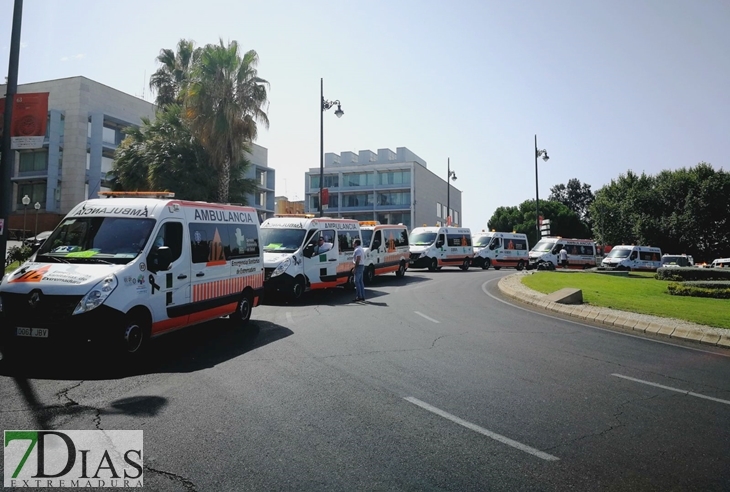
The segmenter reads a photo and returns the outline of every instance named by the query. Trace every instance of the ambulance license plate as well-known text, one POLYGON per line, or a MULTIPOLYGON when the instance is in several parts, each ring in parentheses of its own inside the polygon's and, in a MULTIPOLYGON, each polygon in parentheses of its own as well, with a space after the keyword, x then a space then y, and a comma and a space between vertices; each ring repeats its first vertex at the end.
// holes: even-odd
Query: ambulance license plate
POLYGON ((21 327, 17 327, 17 336, 29 337, 46 338, 48 337, 48 329, 36 328, 21 327))

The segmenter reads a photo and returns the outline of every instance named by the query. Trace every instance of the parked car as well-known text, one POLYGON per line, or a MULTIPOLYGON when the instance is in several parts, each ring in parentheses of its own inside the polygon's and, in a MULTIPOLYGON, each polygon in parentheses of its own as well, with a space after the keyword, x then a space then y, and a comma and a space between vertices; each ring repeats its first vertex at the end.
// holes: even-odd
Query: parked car
POLYGON ((43 231, 35 236, 25 239, 24 244, 25 246, 29 246, 34 253, 51 234, 54 231, 43 231))

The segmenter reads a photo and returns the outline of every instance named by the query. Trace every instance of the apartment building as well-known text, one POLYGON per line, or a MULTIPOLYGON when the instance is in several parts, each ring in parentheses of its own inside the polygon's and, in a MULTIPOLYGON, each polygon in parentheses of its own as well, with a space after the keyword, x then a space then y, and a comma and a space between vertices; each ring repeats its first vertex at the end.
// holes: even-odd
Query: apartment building
MULTIPOLYGON (((106 175, 111 170, 115 150, 125 137, 124 128, 131 126, 140 126, 143 117, 154 119, 156 105, 82 76, 19 85, 17 93, 49 92, 47 132, 42 149, 16 151, 12 173, 14 210, 9 219, 9 228, 33 231, 37 219, 39 231, 52 229, 71 208, 85 199, 98 197, 98 192, 109 190, 106 175), (27 195, 31 201, 27 207, 22 204, 22 198, 27 195), (33 206, 37 203, 41 206, 37 209, 33 206)), ((254 144, 249 158, 252 163, 245 177, 255 179, 261 190, 249 196, 248 203, 258 209, 261 217, 266 218, 274 213, 275 171, 267 166, 267 149, 254 144)), ((0 94, 6 94, 6 85, 0 85, 0 94)))
MULTIPOLYGON (((361 150, 357 152, 325 153, 323 173, 323 187, 328 190, 328 203, 323 215, 370 221, 374 220, 383 223, 402 223, 410 229, 424 224, 431 225, 445 225, 450 214, 452 224, 461 224, 461 192, 451 184, 449 189, 445 180, 428 168, 426 161, 405 147, 398 147, 395 152, 386 148, 377 151, 361 150)), ((309 168, 305 175, 305 212, 319 214, 320 168, 309 168)), ((442 172, 446 174, 446 165, 442 172)))

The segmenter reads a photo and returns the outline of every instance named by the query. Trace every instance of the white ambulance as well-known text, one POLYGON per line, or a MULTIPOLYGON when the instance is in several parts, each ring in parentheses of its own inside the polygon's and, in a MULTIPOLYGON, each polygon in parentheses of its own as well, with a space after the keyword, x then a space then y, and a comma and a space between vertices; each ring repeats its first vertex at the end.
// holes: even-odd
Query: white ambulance
POLYGON ((458 227, 436 227, 423 227, 415 228, 411 231, 409 239, 410 245, 410 255, 409 266, 413 268, 428 268, 431 272, 446 266, 457 266, 463 270, 468 270, 474 255, 470 229, 458 227))
POLYGON ((559 254, 561 249, 565 248, 568 255, 568 268, 573 269, 586 269, 598 266, 596 256, 596 246, 594 241, 587 239, 570 239, 559 237, 543 237, 530 251, 529 255, 530 261, 529 269, 553 269, 559 266, 559 254))
POLYGON ((486 270, 492 265, 496 271, 503 267, 511 267, 521 270, 529 265, 529 248, 527 235, 519 233, 494 232, 486 232, 482 231, 472 237, 474 256, 472 263, 476 266, 486 270))
POLYGON ((107 198, 87 200, 74 207, 29 260, 4 278, 0 284, 0 320, 5 341, 54 344, 64 339, 108 341, 124 355, 139 355, 150 339, 177 329, 225 316, 240 325, 248 321, 263 292, 263 260, 259 245, 259 223, 256 211, 252 208, 232 205, 175 200, 174 195, 151 192, 110 193, 107 198))
POLYGON ((406 226, 402 224, 381 224, 376 221, 360 221, 362 239, 365 250, 365 264, 364 279, 365 283, 371 283, 376 275, 381 275, 392 272, 398 277, 403 277, 407 269, 410 255, 409 244, 409 234, 406 226))
POLYGON ((265 277, 264 286, 267 292, 279 292, 294 300, 299 299, 305 291, 343 286, 349 289, 354 288, 354 239, 361 239, 359 222, 355 220, 323 217, 315 217, 311 215, 279 215, 264 221, 261 227, 261 242, 264 254, 265 277))
POLYGON ((608 269, 612 269, 634 271, 655 271, 662 266, 662 253, 660 248, 648 246, 622 245, 613 247, 603 260, 601 266, 608 269))

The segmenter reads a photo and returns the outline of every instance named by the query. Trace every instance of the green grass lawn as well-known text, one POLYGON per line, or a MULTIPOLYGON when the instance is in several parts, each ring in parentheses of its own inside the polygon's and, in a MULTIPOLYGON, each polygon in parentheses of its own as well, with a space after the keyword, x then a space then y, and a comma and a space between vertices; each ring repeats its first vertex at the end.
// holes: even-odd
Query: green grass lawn
POLYGON ((679 319, 715 327, 730 328, 730 300, 722 299, 700 298, 669 295, 667 288, 668 281, 656 280, 653 273, 630 273, 628 277, 624 277, 593 273, 566 273, 541 271, 522 278, 523 284, 532 289, 547 294, 567 287, 581 289, 584 302, 596 306, 612 308, 625 311, 679 319))

